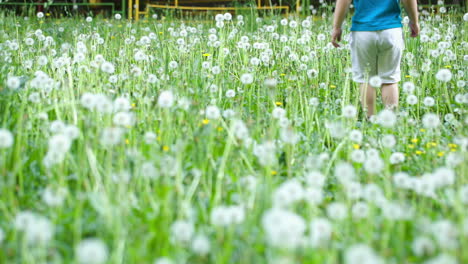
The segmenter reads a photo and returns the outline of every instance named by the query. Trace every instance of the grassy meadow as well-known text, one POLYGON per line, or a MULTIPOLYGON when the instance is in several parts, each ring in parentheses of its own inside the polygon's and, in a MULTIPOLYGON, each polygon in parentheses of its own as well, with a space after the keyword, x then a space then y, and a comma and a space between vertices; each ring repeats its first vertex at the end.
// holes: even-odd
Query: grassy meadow
POLYGON ((348 15, 341 49, 330 44, 331 12, 323 6, 310 17, 245 14, 214 14, 201 21, 162 14, 133 23, 118 16, 110 18, 92 17, 53 18, 41 13, 26 17, 13 15, 0 10, 0 263, 54 264, 63 263, 91 264, 118 263, 182 264, 187 263, 344 263, 348 264, 401 263, 447 264, 468 262, 468 91, 466 84, 468 60, 468 15, 445 8, 421 11, 421 36, 410 39, 407 20, 403 18, 405 38, 399 108, 393 111, 384 108, 379 98, 376 115, 367 120, 360 106, 358 87, 352 80, 348 38, 350 22, 348 15))

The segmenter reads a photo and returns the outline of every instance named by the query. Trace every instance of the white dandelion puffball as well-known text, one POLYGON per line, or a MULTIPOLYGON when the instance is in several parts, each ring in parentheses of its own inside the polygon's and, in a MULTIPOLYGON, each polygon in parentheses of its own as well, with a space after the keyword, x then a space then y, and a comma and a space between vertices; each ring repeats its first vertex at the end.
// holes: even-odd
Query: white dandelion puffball
POLYGON ((89 238, 91 239, 86 239, 81 241, 75 249, 75 254, 77 262, 81 264, 101 264, 106 262, 108 258, 108 250, 106 245, 99 239, 93 238, 89 238))
POLYGON ((152 263, 155 264, 174 264, 174 261, 171 259, 167 257, 161 257, 157 259, 152 263))
POLYGON ((404 153, 398 152, 394 152, 396 153, 392 153, 392 155, 391 155, 389 160, 391 164, 397 164, 401 163, 405 161, 405 157, 404 153))
POLYGON ((218 107, 213 105, 209 106, 208 106, 205 111, 206 117, 211 120, 213 120, 217 119, 221 117, 221 113, 218 107))
POLYGON ((44 17, 44 13, 42 12, 38 12, 37 14, 37 18, 39 18, 39 19, 44 17))
POLYGON ((29 222, 25 230, 24 231, 26 240, 31 244, 39 243, 44 244, 50 241, 54 234, 54 227, 51 221, 43 216, 37 215, 33 220, 29 222))
POLYGON ((356 202, 352 207, 351 211, 353 218, 360 219, 368 217, 370 209, 369 208, 368 204, 365 202, 356 202))
POLYGON ((109 62, 106 61, 101 64, 101 70, 104 72, 111 74, 115 72, 115 68, 113 64, 109 62))
POLYGON ((388 135, 384 135, 381 140, 382 145, 386 148, 392 148, 394 147, 396 143, 396 139, 394 135, 390 134, 386 134, 388 135))
POLYGON ((120 20, 122 18, 121 14, 116 14, 115 17, 115 19, 120 20))
POLYGON ((40 243, 44 244, 50 241, 54 234, 54 227, 52 223, 46 218, 38 214, 34 213, 30 211, 21 211, 16 214, 14 221, 14 226, 16 230, 24 232, 25 237, 28 243, 33 244, 40 243))
POLYGON ((384 264, 384 260, 379 256, 375 253, 373 249, 367 245, 363 244, 356 244, 346 249, 344 256, 344 263, 347 264, 358 264, 356 263, 365 264, 371 264, 369 263, 376 264, 384 264))
POLYGON ((428 129, 432 129, 436 128, 440 125, 440 121, 439 116, 433 113, 427 113, 422 117, 423 126, 428 129))
POLYGON ((194 234, 195 230, 195 228, 192 222, 187 221, 183 220, 176 220, 172 225, 170 229, 171 231, 171 240, 177 243, 177 242, 184 243, 189 242, 194 234))
POLYGON ((347 118, 354 118, 356 116, 357 112, 357 110, 355 106, 351 105, 346 105, 348 106, 343 107, 342 111, 342 115, 347 118))
POLYGON ((428 107, 431 107, 435 105, 435 99, 432 97, 425 97, 423 101, 424 105, 428 107))
POLYGON ((103 130, 101 134, 100 141, 102 145, 107 146, 111 146, 119 144, 121 142, 121 138, 124 133, 125 132, 121 129, 123 128, 113 127, 108 127, 103 130))
POLYGON ((342 184, 346 184, 352 181, 356 178, 354 167, 350 164, 346 162, 341 162, 336 165, 334 170, 334 174, 338 181, 342 184))
POLYGON ((397 120, 397 118, 394 112, 388 109, 385 109, 379 113, 377 117, 377 121, 381 126, 389 128, 394 126, 397 120))
POLYGON ((333 228, 332 223, 326 218, 316 218, 311 221, 309 225, 310 231, 310 242, 312 246, 313 247, 317 247, 321 246, 325 244, 331 239, 333 228))
POLYGON ((230 89, 226 91, 226 97, 228 98, 232 98, 234 97, 236 93, 235 90, 231 89, 230 89))
POLYGON ((381 172, 384 167, 385 164, 381 158, 377 156, 373 156, 375 157, 369 157, 364 163, 364 168, 367 173, 372 174, 377 174, 381 172))
POLYGON ((317 107, 320 103, 319 99, 315 97, 313 97, 309 99, 309 105, 314 106, 312 107, 317 107))
POLYGON ((361 131, 359 130, 354 130, 350 131, 349 135, 349 139, 354 142, 360 144, 361 144, 361 143, 363 139, 363 135, 361 131))
POLYGON ((163 108, 169 108, 172 106, 173 106, 175 98, 172 92, 168 90, 161 92, 158 98, 158 105, 163 108))
POLYGON ((415 88, 415 86, 413 82, 405 82, 403 85, 403 91, 406 93, 410 94, 414 92, 415 88))
POLYGON ((198 235, 193 238, 192 245, 191 244, 192 251, 198 255, 202 256, 207 255, 210 251, 211 247, 210 245, 210 241, 207 236, 203 235, 198 235))
POLYGON ((456 258, 446 253, 440 253, 440 254, 432 258, 427 260, 424 264, 457 264, 459 263, 456 258))
POLYGON ((54 133, 54 134, 62 132, 65 128, 65 123, 63 121, 59 120, 55 120, 51 122, 49 128, 50 132, 54 133))
POLYGON ((408 96, 406 100, 406 102, 410 105, 414 105, 418 103, 418 97, 416 95, 412 94, 408 96))
POLYGON ((443 82, 449 82, 452 78, 452 73, 447 69, 440 69, 436 74, 436 79, 443 82))
POLYGON ((61 206, 63 203, 65 199, 68 192, 67 189, 63 188, 64 187, 53 190, 51 187, 47 187, 43 192, 42 195, 42 199, 47 205, 52 207, 57 206, 61 206))
POLYGON ((465 21, 468 21, 468 13, 465 13, 463 17, 464 22, 465 21))
POLYGON ((306 223, 302 217, 290 211, 278 208, 273 208, 268 210, 263 214, 262 219, 262 224, 264 231, 265 229, 268 244, 275 247, 289 249, 295 249, 301 244, 304 233, 306 229, 306 223))
POLYGON ((246 85, 249 84, 253 83, 254 78, 252 74, 248 73, 246 73, 241 75, 240 80, 242 83, 246 85))
POLYGON ((369 83, 372 87, 377 88, 381 87, 382 83, 382 79, 378 76, 374 76, 369 79, 369 83))
POLYGON ((53 152, 64 153, 69 152, 67 151, 71 148, 72 142, 71 138, 63 134, 56 134, 50 138, 48 142, 49 150, 53 152))
POLYGON ((356 149, 352 151, 350 155, 352 161, 358 163, 362 163, 364 162, 366 158, 365 153, 363 150, 359 149, 356 149))
POLYGON ((343 203, 339 202, 333 202, 329 204, 326 209, 327 215, 330 218, 336 220, 342 220, 348 217, 348 210, 347 206, 343 203))
POLYGON ((10 148, 13 144, 14 143, 14 139, 13 135, 9 130, 0 128, 0 149, 5 148, 10 148))
POLYGON ((15 90, 19 88, 21 84, 21 82, 20 78, 15 76, 12 76, 7 79, 6 84, 7 87, 13 90, 15 90))
POLYGON ((93 18, 88 16, 86 19, 86 23, 87 22, 89 23, 93 21, 93 18))

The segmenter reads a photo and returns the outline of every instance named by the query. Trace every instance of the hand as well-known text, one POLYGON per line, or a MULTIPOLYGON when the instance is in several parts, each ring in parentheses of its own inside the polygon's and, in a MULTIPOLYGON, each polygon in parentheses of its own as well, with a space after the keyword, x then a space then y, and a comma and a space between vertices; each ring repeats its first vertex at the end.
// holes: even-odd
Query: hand
POLYGON ((341 28, 333 28, 331 35, 332 40, 331 41, 334 47, 335 47, 337 48, 341 46, 338 43, 340 40, 341 42, 342 30, 341 28))
POLYGON ((418 36, 420 32, 420 27, 418 22, 414 23, 415 22, 410 21, 409 26, 411 31, 411 35, 409 36, 413 37, 413 38, 418 36))

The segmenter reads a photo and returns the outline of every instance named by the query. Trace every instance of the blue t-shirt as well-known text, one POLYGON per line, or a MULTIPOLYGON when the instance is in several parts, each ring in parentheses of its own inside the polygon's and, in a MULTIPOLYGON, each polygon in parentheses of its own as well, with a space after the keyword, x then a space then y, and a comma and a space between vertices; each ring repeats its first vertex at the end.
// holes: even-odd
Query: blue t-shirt
POLYGON ((402 27, 401 21, 401 17, 400 0, 354 0, 353 2, 355 11, 354 15, 352 19, 352 24, 351 31, 375 31, 393 28, 402 27))

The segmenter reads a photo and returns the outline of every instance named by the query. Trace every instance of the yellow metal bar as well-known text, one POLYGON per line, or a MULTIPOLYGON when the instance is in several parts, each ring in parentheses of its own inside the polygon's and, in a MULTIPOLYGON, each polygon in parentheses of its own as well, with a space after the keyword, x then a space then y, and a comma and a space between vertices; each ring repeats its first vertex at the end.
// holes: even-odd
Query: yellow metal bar
POLYGON ((139 7, 140 9, 139 4, 139 0, 135 0, 135 20, 138 21, 139 19, 139 7))
POLYGON ((172 9, 176 9, 179 7, 166 5, 149 4, 148 4, 148 8, 150 7, 157 8, 161 8, 172 9))
POLYGON ((179 5, 179 1, 177 0, 175 0, 175 6, 178 7, 179 5))
POLYGON ((261 7, 262 5, 261 4, 261 0, 258 0, 257 3, 257 7, 261 7))
POLYGON ((301 1, 299 0, 297 0, 296 3, 296 13, 298 13, 299 15, 301 5, 301 1))
POLYGON ((131 21, 132 18, 133 12, 133 4, 132 0, 128 0, 128 17, 131 21))
MULTIPOLYGON (((152 4, 148 4, 148 7, 161 8, 173 9, 190 10, 215 10, 219 11, 232 10, 239 10, 237 9, 244 10, 249 10, 252 8, 248 7, 204 7, 178 6, 158 5, 152 4)), ((255 9, 265 10, 270 9, 282 9, 290 11, 289 10, 289 6, 262 6, 255 9)))

